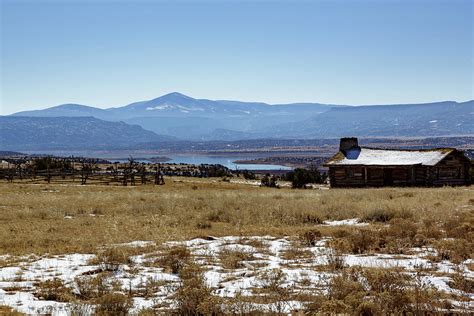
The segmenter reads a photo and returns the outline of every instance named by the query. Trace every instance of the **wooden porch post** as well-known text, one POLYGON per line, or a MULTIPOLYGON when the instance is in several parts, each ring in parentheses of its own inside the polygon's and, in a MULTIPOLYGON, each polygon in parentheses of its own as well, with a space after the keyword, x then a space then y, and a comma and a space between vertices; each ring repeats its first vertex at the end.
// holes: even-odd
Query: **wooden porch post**
POLYGON ((367 187, 368 180, 368 176, 367 167, 364 167, 364 182, 367 187))

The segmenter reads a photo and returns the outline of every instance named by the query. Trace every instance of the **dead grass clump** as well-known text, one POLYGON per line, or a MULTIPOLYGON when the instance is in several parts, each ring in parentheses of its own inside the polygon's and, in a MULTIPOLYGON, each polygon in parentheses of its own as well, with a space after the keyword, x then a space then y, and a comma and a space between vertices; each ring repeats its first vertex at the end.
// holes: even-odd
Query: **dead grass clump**
POLYGON ((133 305, 132 299, 125 295, 120 293, 108 293, 102 296, 101 296, 94 301, 96 305, 95 314, 98 315, 128 315, 129 311, 133 305))
POLYGON ((97 255, 97 260, 99 264, 104 271, 117 271, 122 264, 128 264, 132 263, 130 259, 130 249, 126 247, 109 247, 100 251, 97 255))
POLYGON ((279 313, 283 313, 288 302, 292 297, 294 290, 293 286, 287 285, 287 278, 284 272, 280 269, 274 269, 262 272, 259 276, 260 280, 260 287, 254 290, 258 294, 264 298, 267 303, 274 303, 278 314, 279 313))
POLYGON ((451 276, 451 281, 449 282, 449 286, 456 289, 460 290, 466 293, 474 293, 474 281, 472 278, 468 278, 462 271, 456 271, 456 273, 451 276))
POLYGON ((306 311, 311 314, 349 314, 354 311, 365 295, 365 290, 361 280, 360 270, 357 268, 352 268, 343 271, 331 279, 328 284, 328 292, 324 295, 316 295, 306 306, 306 311))
POLYGON ((419 279, 405 272, 401 269, 394 269, 372 268, 366 269, 356 268, 345 269, 336 276, 332 278, 328 285, 329 289, 327 295, 319 295, 315 296, 312 302, 307 305, 307 311, 315 314, 322 313, 339 313, 350 314, 355 312, 360 315, 402 314, 407 313, 420 314, 434 310, 439 296, 437 295, 419 279))
POLYGON ((377 222, 384 223, 388 222, 395 217, 395 213, 394 211, 390 209, 385 209, 377 208, 367 212, 362 218, 362 221, 367 222, 377 222))
POLYGON ((347 237, 344 239, 347 241, 350 252, 356 254, 361 254, 366 253, 375 248, 378 248, 378 236, 377 232, 369 229, 360 229, 354 231, 347 237))
POLYGON ((259 250, 260 253, 267 253, 268 251, 268 244, 262 240, 258 239, 250 238, 251 239, 243 238, 239 240, 239 243, 251 246, 259 250))
POLYGON ((400 218, 396 218, 391 221, 389 226, 385 233, 389 236, 393 238, 401 239, 405 239, 405 238, 410 240, 414 238, 417 233, 418 229, 417 225, 411 220, 404 219, 400 218))
POLYGON ((16 311, 10 307, 8 306, 0 305, 0 315, 18 316, 24 315, 25 314, 16 311))
POLYGON ((390 253, 400 254, 405 253, 407 249, 415 246, 420 247, 424 245, 426 241, 426 237, 419 234, 417 236, 418 230, 418 226, 410 220, 399 218, 395 218, 390 222, 390 226, 386 229, 378 231, 378 235, 380 240, 379 245, 384 248, 390 253))
POLYGON ((329 285, 329 290, 328 297, 333 300, 338 300, 343 301, 347 304, 349 301, 349 305, 353 305, 353 302, 360 302, 365 294, 365 290, 361 282, 361 271, 356 268, 352 268, 348 270, 344 270, 340 275, 334 277, 331 281, 329 285))
POLYGON ((191 254, 189 250, 184 246, 173 247, 164 251, 163 255, 155 262, 160 266, 166 271, 174 274, 178 274, 185 265, 191 258, 191 254))
POLYGON ((423 238, 424 239, 438 239, 442 237, 443 233, 438 223, 432 218, 427 218, 422 221, 422 225, 421 226, 418 230, 419 239, 423 238))
POLYGON ((333 227, 328 233, 329 236, 335 238, 335 239, 339 239, 347 237, 351 235, 354 229, 353 228, 345 227, 333 227))
POLYGON ((470 212, 466 212, 449 217, 444 223, 443 228, 446 233, 446 237, 451 238, 457 238, 474 239, 474 210, 470 212))
POLYGON ((311 211, 307 211, 305 212, 297 213, 296 220, 297 218, 297 222, 304 224, 318 225, 323 223, 325 221, 321 218, 320 214, 314 214, 316 213, 311 211))
POLYGON ((36 292, 34 293, 37 298, 44 300, 50 300, 60 302, 69 302, 74 300, 74 296, 70 289, 64 285, 63 281, 57 278, 53 278, 55 279, 39 282, 35 284, 36 292))
POLYGON ((314 255, 311 251, 300 246, 299 243, 292 243, 291 246, 284 250, 282 254, 281 255, 282 258, 286 260, 298 260, 312 258, 314 255))
POLYGON ((244 261, 251 261, 255 259, 254 254, 247 250, 235 248, 223 247, 219 252, 219 259, 221 266, 225 269, 238 269, 244 267, 244 261))
POLYGON ((156 280, 155 278, 149 277, 145 279, 147 280, 142 281, 137 285, 137 289, 134 291, 134 295, 142 296, 143 297, 148 299, 148 298, 152 297, 155 293, 159 291, 160 287, 166 284, 166 282, 161 280, 156 280))
POLYGON ((376 303, 372 301, 362 301, 358 306, 356 310, 356 314, 359 315, 369 316, 370 315, 383 315, 381 307, 376 303))
POLYGON ((316 246, 317 241, 323 236, 319 230, 311 229, 313 230, 308 230, 300 234, 299 237, 300 240, 303 245, 308 247, 312 247, 316 246))
POLYGON ((338 271, 344 269, 346 266, 344 256, 335 250, 332 250, 328 252, 327 257, 327 264, 332 271, 338 271))
POLYGON ((211 222, 205 220, 201 220, 197 222, 195 226, 198 229, 211 229, 212 227, 212 226, 211 222))
POLYGON ((442 240, 435 242, 434 247, 437 252, 437 260, 447 260, 452 262, 458 264, 470 258, 474 252, 474 242, 462 239, 451 239, 447 240, 442 240))
POLYGON ((355 228, 341 228, 328 232, 333 238, 329 243, 335 249, 341 252, 348 252, 356 254, 362 254, 382 251, 395 254, 401 254, 406 253, 411 247, 419 247, 427 245, 431 240, 421 233, 420 225, 413 222, 412 220, 400 218, 394 218, 388 227, 381 227, 374 226, 355 228))
POLYGON ((220 299, 211 294, 211 290, 206 284, 202 269, 194 263, 188 263, 180 270, 179 275, 182 281, 174 296, 177 304, 177 308, 176 313, 180 315, 216 315, 220 314, 220 299))
POLYGON ((107 280, 107 276, 105 273, 101 273, 96 276, 80 276, 75 278, 75 282, 77 286, 78 296, 81 300, 86 301, 100 297, 109 292, 110 292, 110 288, 107 280))
POLYGON ((374 302, 386 312, 400 312, 407 311, 411 309, 412 300, 410 291, 408 289, 410 285, 410 276, 399 269, 366 269, 363 274, 372 293, 374 302))
POLYGON ((396 216, 396 212, 390 209, 378 209, 380 208, 369 211, 367 214, 365 214, 362 219, 365 222, 379 222, 384 223, 388 222, 396 216))
POLYGON ((227 223, 231 222, 231 213, 230 215, 229 211, 225 211, 221 209, 217 210, 214 210, 210 211, 207 215, 207 220, 209 220, 211 222, 222 222, 227 223))
POLYGON ((70 315, 75 316, 86 316, 93 315, 94 313, 94 308, 92 304, 79 302, 76 302, 68 304, 68 311, 70 315))

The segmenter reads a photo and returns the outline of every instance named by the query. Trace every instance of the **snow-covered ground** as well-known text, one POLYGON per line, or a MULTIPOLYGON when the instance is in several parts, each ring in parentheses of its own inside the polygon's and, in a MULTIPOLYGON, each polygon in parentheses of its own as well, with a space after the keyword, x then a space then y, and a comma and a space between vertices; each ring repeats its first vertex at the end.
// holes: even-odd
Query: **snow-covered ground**
MULTIPOLYGON (((334 251, 328 247, 329 238, 321 238, 311 247, 298 246, 298 252, 306 254, 302 257, 290 257, 287 251, 295 248, 295 240, 288 238, 277 238, 270 236, 236 237, 237 236, 199 238, 181 242, 169 242, 156 248, 150 253, 146 253, 154 243, 149 241, 136 241, 126 244, 112 245, 116 247, 135 247, 143 249, 143 253, 131 256, 129 264, 123 264, 108 277, 118 282, 124 293, 134 293, 132 313, 136 313, 141 309, 163 304, 173 305, 173 294, 180 282, 179 276, 165 271, 161 268, 147 263, 161 256, 163 249, 176 246, 185 246, 192 253, 194 261, 202 266, 207 284, 212 288, 214 294, 221 297, 250 296, 255 295, 255 290, 263 287, 270 272, 282 271, 282 286, 291 287, 294 292, 324 292, 327 288, 328 281, 339 272, 326 268, 334 257, 334 251), (251 260, 243 261, 237 268, 227 269, 222 266, 219 253, 237 251, 249 254, 251 260), (150 297, 140 296, 141 290, 150 281, 160 285, 150 297)), ((67 255, 38 257, 34 256, 17 258, 12 256, 2 256, 3 266, 0 270, 0 305, 6 305, 26 314, 50 313, 54 315, 69 315, 73 306, 69 303, 41 300, 34 296, 38 282, 58 278, 67 286, 77 291, 76 279, 96 274, 101 271, 101 266, 94 254, 65 254, 67 255)), ((400 267, 410 274, 423 268, 422 282, 439 290, 467 300, 468 308, 474 309, 474 294, 451 288, 449 284, 451 274, 459 270, 466 278, 474 279, 474 272, 468 269, 471 260, 458 265, 447 261, 435 262, 429 260, 435 250, 427 248, 416 248, 411 251, 412 255, 392 255, 388 254, 356 255, 350 254, 338 255, 339 260, 346 266, 376 267, 387 268, 400 267)), ((248 308, 264 311, 281 310, 282 306, 274 304, 254 303, 248 308)), ((288 300, 283 307, 284 313, 304 307, 304 302, 288 300)), ((356 219, 341 221, 326 222, 327 225, 360 225, 356 219)))
POLYGON ((358 218, 351 218, 353 219, 337 220, 330 221, 326 221, 322 224, 326 225, 331 226, 366 226, 370 225, 368 223, 360 222, 358 218))

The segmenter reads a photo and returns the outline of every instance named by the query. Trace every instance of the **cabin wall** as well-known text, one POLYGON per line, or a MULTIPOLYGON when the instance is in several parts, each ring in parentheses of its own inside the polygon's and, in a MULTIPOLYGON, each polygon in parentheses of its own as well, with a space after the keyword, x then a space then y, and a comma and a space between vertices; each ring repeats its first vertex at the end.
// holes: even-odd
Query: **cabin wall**
POLYGON ((432 185, 458 185, 469 184, 471 179, 469 173, 470 163, 468 159, 460 152, 455 151, 446 157, 435 166, 429 168, 428 179, 428 183, 432 185))
POLYGON ((331 186, 336 187, 355 186, 353 187, 363 186, 365 185, 364 180, 365 175, 362 167, 349 167, 351 168, 343 167, 329 167, 329 175, 331 186))
POLYGON ((461 151, 454 150, 436 165, 432 166, 417 165, 407 166, 398 165, 392 166, 329 166, 329 176, 331 187, 369 187, 392 186, 428 186, 451 185, 466 185, 471 183, 470 172, 470 162, 461 151))
MULTIPOLYGON (((389 186, 398 186, 417 185, 417 172, 413 166, 400 166, 378 167, 369 166, 365 167, 361 166, 337 166, 329 168, 329 175, 332 188, 333 187, 362 187, 366 186, 377 187, 386 185, 389 186)), ((424 174, 423 170, 419 174, 419 178, 418 182, 424 181, 424 174)))

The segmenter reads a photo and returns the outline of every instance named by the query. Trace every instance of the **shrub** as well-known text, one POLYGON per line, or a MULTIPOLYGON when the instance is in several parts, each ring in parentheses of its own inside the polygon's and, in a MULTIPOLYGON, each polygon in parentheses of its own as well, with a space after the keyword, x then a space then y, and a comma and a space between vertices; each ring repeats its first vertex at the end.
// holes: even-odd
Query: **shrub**
POLYGON ((393 218, 395 217, 395 212, 391 210, 379 209, 374 209, 367 213, 362 219, 363 221, 370 222, 380 222, 384 223, 389 221, 393 218))
POLYGON ((357 315, 366 316, 376 315, 380 315, 383 313, 382 312, 379 305, 371 301, 362 301, 358 306, 356 311, 357 315))
POLYGON ((128 315, 129 311, 133 304, 131 299, 125 295, 120 293, 108 293, 100 297, 95 300, 96 308, 95 313, 98 315, 128 315))
POLYGON ((462 213, 455 216, 451 217, 444 223, 443 227, 446 232, 446 236, 450 238, 464 238, 469 239, 474 237, 474 213, 462 213))
POLYGON ((321 307, 317 310, 323 314, 331 315, 336 314, 347 314, 353 309, 348 305, 343 302, 345 301, 339 300, 330 300, 323 302, 321 306, 321 307))
POLYGON ((295 260, 312 258, 314 256, 312 252, 309 250, 301 248, 300 246, 296 244, 292 244, 289 248, 284 250, 281 256, 283 259, 288 260, 295 260))
POLYGON ((182 282, 180 286, 177 290, 174 296, 177 304, 177 313, 180 315, 214 315, 219 314, 220 303, 218 298, 211 295, 211 290, 207 285, 204 278, 203 272, 200 267, 195 264, 186 264, 179 272, 182 282))
POLYGON ((268 187, 278 188, 279 187, 277 183, 277 179, 274 175, 266 174, 261 180, 261 186, 268 187))
POLYGON ((327 177, 326 174, 322 174, 315 168, 308 169, 300 168, 296 168, 295 170, 290 172, 286 174, 284 179, 292 182, 292 188, 305 188, 307 184, 312 183, 323 183, 327 177))
POLYGON ((255 180, 256 178, 255 172, 254 174, 253 172, 246 170, 244 170, 243 169, 242 174, 244 178, 244 179, 249 180, 255 180))
POLYGON ((127 264, 131 263, 128 253, 126 248, 113 247, 109 247, 102 251, 97 255, 97 259, 102 269, 106 271, 117 271, 122 264, 127 264))
POLYGON ((72 304, 68 304, 68 313, 72 316, 88 316, 93 315, 94 308, 91 304, 83 303, 70 303, 72 304))
POLYGON ((243 267, 242 261, 250 261, 255 259, 253 253, 244 250, 238 249, 232 249, 225 247, 219 251, 219 259, 221 264, 223 268, 228 269, 236 269, 243 267))
POLYGON ((268 270, 260 274, 260 287, 261 287, 258 291, 265 297, 271 301, 276 305, 277 311, 279 313, 283 313, 285 306, 292 296, 293 292, 293 288, 286 285, 287 278, 284 272, 280 269, 274 269, 268 270))
POLYGON ((376 233, 368 229, 361 229, 355 231, 345 239, 349 242, 350 251, 353 253, 360 254, 365 253, 374 248, 378 246, 376 233))
POLYGON ((322 235, 320 231, 318 230, 313 230, 308 230, 301 234, 300 234, 299 238, 301 242, 304 246, 311 247, 317 246, 316 245, 317 241, 321 238, 322 235))
POLYGON ((474 251, 472 242, 469 242, 463 239, 459 239, 455 240, 442 240, 435 243, 435 248, 437 251, 437 258, 440 260, 448 260, 453 262, 457 264, 465 260, 469 259, 474 251))
POLYGON ((214 210, 210 211, 207 215, 207 220, 211 221, 212 222, 230 222, 230 213, 221 209, 219 210, 214 210))
POLYGON ((65 286, 63 282, 57 278, 53 278, 55 279, 38 282, 35 286, 37 290, 35 294, 38 298, 45 300, 49 300, 61 302, 67 302, 72 301, 74 297, 69 288, 65 286))
POLYGON ((333 270, 340 270, 344 269, 346 265, 345 262, 344 256, 334 250, 331 250, 327 255, 327 263, 330 269, 331 268, 333 270))
POLYGON ((18 312, 17 312, 10 307, 8 306, 0 305, 0 315, 18 316, 21 316, 25 314, 18 312))
POLYGON ((409 290, 411 278, 410 276, 399 269, 389 270, 391 269, 366 269, 363 273, 376 304, 381 308, 387 312, 402 312, 411 310, 412 301, 412 297, 409 290))
POLYGON ((179 247, 174 247, 167 250, 162 257, 157 260, 157 262, 160 266, 164 268, 164 270, 170 272, 174 274, 178 274, 184 266, 190 259, 191 255, 189 251, 186 247, 182 246, 177 246, 179 247))
POLYGON ((195 227, 198 229, 210 229, 212 228, 212 224, 208 221, 204 220, 201 220, 197 222, 195 227))
POLYGON ((365 294, 365 290, 363 286, 360 281, 361 274, 359 269, 354 268, 354 269, 345 270, 339 275, 333 277, 329 284, 328 297, 333 300, 350 301, 360 301, 365 294))
POLYGON ((311 211, 301 211, 303 212, 298 212, 295 217, 296 217, 297 222, 305 224, 313 224, 318 225, 323 223, 323 221, 320 217, 320 216, 311 211))
POLYGON ((109 290, 109 286, 107 283, 107 279, 105 273, 101 273, 94 277, 81 276, 75 278, 75 282, 77 286, 79 298, 83 300, 88 300, 99 297, 110 291, 109 290))
POLYGON ((166 282, 158 280, 152 277, 149 277, 145 280, 140 282, 137 287, 137 291, 139 295, 144 297, 145 298, 149 298, 159 291, 159 288, 165 284, 166 282))
POLYGON ((457 272, 453 274, 449 283, 449 286, 456 289, 460 290, 466 293, 474 293, 474 280, 469 278, 461 271, 455 271, 457 272))

